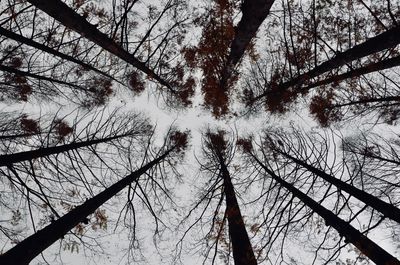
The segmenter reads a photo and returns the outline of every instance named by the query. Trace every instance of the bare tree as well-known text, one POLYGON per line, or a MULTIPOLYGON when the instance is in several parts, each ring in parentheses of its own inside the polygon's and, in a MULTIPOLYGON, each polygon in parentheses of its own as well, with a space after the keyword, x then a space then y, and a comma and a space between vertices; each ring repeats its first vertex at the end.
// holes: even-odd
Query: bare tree
MULTIPOLYGON (((308 188, 306 193, 302 192, 301 189, 305 189, 308 185, 301 179, 308 176, 306 175, 298 175, 298 179, 293 184, 289 182, 275 172, 280 172, 287 165, 275 170, 271 167, 271 163, 266 161, 274 157, 277 158, 273 152, 270 157, 265 149, 270 146, 269 141, 275 137, 267 133, 265 137, 266 141, 260 146, 263 156, 260 160, 256 154, 257 151, 253 148, 251 140, 241 140, 240 143, 242 149, 248 157, 276 182, 290 192, 292 196, 297 198, 302 203, 308 207, 315 213, 321 216, 327 226, 330 226, 336 230, 340 235, 340 236, 345 238, 345 242, 350 242, 355 246, 365 255, 378 264, 399 264, 400 262, 394 257, 353 227, 347 222, 339 217, 337 213, 334 213, 321 205, 323 201, 329 200, 326 196, 330 194, 329 189, 323 193, 323 199, 319 201, 314 200, 310 195, 314 194, 317 195, 316 191, 312 191, 313 187, 308 188)), ((286 136, 279 137, 278 144, 282 146, 285 145, 279 140, 286 136)), ((314 179, 311 185, 314 186, 319 186, 314 179)), ((289 202, 289 206, 293 199, 293 198, 289 202)), ((288 222, 285 226, 289 224, 288 222)))
POLYGON ((144 174, 162 161, 174 151, 182 151, 187 143, 186 136, 182 134, 179 137, 176 133, 174 138, 172 140, 172 145, 155 159, 151 161, 114 184, 107 188, 102 192, 98 194, 81 205, 76 207, 66 214, 39 231, 27 238, 5 253, 0 256, 0 261, 7 263, 13 262, 15 264, 27 264, 35 257, 56 241, 65 235, 68 231, 72 229, 103 204, 129 185, 138 180, 139 177, 144 174))
MULTIPOLYGON (((214 132, 208 129, 203 139, 203 158, 200 162, 205 174, 212 181, 207 181, 208 186, 200 199, 196 201, 194 208, 191 209, 189 215, 185 217, 185 221, 188 218, 205 203, 205 209, 201 210, 201 214, 196 220, 185 233, 184 237, 203 217, 205 213, 211 206, 211 201, 215 200, 219 201, 214 212, 207 237, 211 240, 211 246, 208 246, 206 258, 214 245, 215 249, 211 264, 214 264, 220 243, 223 248, 228 248, 228 257, 231 250, 233 256, 234 264, 257 264, 253 249, 247 232, 245 222, 240 210, 236 192, 232 182, 232 178, 229 172, 228 168, 234 156, 235 150, 232 140, 228 138, 225 131, 219 130, 214 132), (225 201, 225 209, 221 220, 218 215, 222 206, 225 201), (228 224, 229 243, 224 235, 226 228, 226 221, 228 224)), ((178 244, 182 244, 183 237, 178 244)), ((226 257, 226 261, 230 259, 226 257)))

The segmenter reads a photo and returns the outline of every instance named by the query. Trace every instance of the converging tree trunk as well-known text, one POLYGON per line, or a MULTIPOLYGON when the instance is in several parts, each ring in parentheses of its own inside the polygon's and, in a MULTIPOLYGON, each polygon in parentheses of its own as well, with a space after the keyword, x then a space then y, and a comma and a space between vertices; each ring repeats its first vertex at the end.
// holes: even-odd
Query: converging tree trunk
POLYGON ((333 83, 337 83, 350 78, 359 77, 366 74, 387 69, 395 67, 400 66, 400 56, 395 56, 395 57, 388 59, 383 60, 375 63, 371 63, 365 66, 351 70, 345 73, 333 76, 313 83, 301 88, 301 90, 307 91, 312 88, 333 83))
POLYGON ((372 195, 351 185, 336 178, 328 174, 323 171, 312 166, 299 159, 296 158, 285 152, 280 151, 279 149, 275 149, 279 153, 285 157, 288 158, 297 164, 307 169, 315 175, 320 177, 331 184, 335 186, 340 190, 342 190, 346 192, 352 196, 358 199, 367 205, 378 211, 382 213, 387 217, 394 220, 400 224, 400 209, 399 209, 391 204, 387 203, 372 195))
POLYGON ((255 155, 250 152, 250 156, 277 182, 284 187, 325 220, 326 224, 334 228, 346 241, 351 243, 361 251, 366 256, 377 264, 386 265, 400 265, 400 261, 398 260, 371 240, 365 236, 359 231, 353 227, 347 222, 341 219, 321 205, 292 185, 281 178, 259 160, 255 155))
POLYGON ((123 60, 140 70, 152 78, 158 81, 162 85, 168 88, 171 92, 176 93, 176 92, 167 81, 162 78, 147 66, 121 47, 105 34, 98 30, 96 26, 90 23, 82 16, 77 13, 63 2, 58 0, 54 0, 50 2, 45 0, 27 0, 32 4, 46 13, 58 21, 65 26, 77 32, 86 38, 123 60))
POLYGON ((257 265, 256 259, 245 227, 244 221, 236 197, 234 189, 229 172, 221 156, 220 164, 221 166, 221 173, 223 180, 225 199, 226 197, 226 213, 228 221, 229 229, 229 233, 232 243, 233 253, 235 265, 257 265))
POLYGON ((52 147, 40 148, 35 150, 5 155, 0 155, 0 166, 8 166, 14 163, 25 161, 60 153, 69 151, 84 147, 107 142, 120 138, 126 137, 131 134, 122 134, 124 135, 119 135, 111 137, 107 137, 102 139, 97 139, 78 142, 57 146, 52 147))
POLYGON ((225 86, 228 79, 232 77, 232 72, 236 66, 243 56, 244 52, 249 45, 251 41, 256 35, 259 28, 269 13, 274 0, 255 0, 244 0, 241 5, 242 17, 238 24, 235 28, 235 33, 234 38, 231 43, 230 49, 226 64, 222 70, 221 79, 221 85, 222 89, 226 89, 225 86))
POLYGON ((291 87, 298 88, 306 81, 310 79, 337 68, 345 64, 372 54, 394 47, 400 43, 400 27, 397 26, 365 41, 343 52, 337 52, 335 56, 312 69, 288 81, 278 84, 277 88, 270 90, 268 88, 263 92, 250 100, 248 103, 252 104, 261 99, 277 91, 284 91, 291 87))
POLYGON ((40 81, 47 81, 53 83, 67 86, 80 91, 90 93, 94 93, 91 91, 81 86, 75 84, 60 80, 36 74, 33 73, 29 71, 23 71, 4 65, 0 65, 0 70, 6 72, 14 74, 18 76, 24 76, 36 79, 40 81))
POLYGON ((229 234, 232 245, 232 249, 235 265, 255 265, 257 264, 253 249, 250 242, 242 215, 236 197, 235 192, 227 166, 225 159, 224 153, 226 153, 228 144, 226 140, 224 139, 225 133, 224 131, 218 131, 217 133, 207 132, 207 147, 211 153, 213 153, 214 162, 219 165, 219 174, 223 181, 223 190, 226 201, 226 215, 228 220, 229 234))
POLYGON ((26 265, 39 254, 63 236, 81 222, 103 204, 110 199, 127 186, 138 179, 143 174, 166 158, 174 149, 174 146, 157 158, 119 181, 85 202, 49 225, 30 236, 5 253, 0 256, 0 264, 5 264, 26 265))

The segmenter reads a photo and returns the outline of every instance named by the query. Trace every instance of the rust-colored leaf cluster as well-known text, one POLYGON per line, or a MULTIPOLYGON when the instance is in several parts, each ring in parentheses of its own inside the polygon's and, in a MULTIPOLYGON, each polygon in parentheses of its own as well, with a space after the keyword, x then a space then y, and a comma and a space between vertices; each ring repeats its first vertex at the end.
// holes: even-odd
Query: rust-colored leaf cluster
POLYGON ((226 151, 228 144, 226 140, 225 141, 226 132, 222 130, 219 130, 215 133, 211 132, 207 132, 206 135, 208 139, 208 142, 206 142, 206 146, 211 150, 215 150, 217 153, 222 154, 226 151))
POLYGON ((203 28, 202 37, 197 47, 184 48, 184 56, 189 67, 199 67, 203 72, 202 87, 202 91, 204 95, 204 102, 205 106, 211 109, 214 116, 219 117, 228 113, 229 95, 229 91, 237 79, 237 74, 231 78, 221 87, 222 73, 228 57, 230 45, 234 37, 235 33, 233 22, 233 14, 235 6, 232 0, 215 0, 213 8, 205 21, 198 22, 203 28))
POLYGON ((251 138, 245 139, 247 138, 239 138, 236 143, 236 144, 243 152, 247 153, 251 153, 253 149, 253 147, 252 143, 251 138))
POLYGON ((183 151, 187 148, 188 142, 188 132, 186 132, 174 131, 170 136, 170 140, 173 146, 175 146, 175 150, 178 152, 182 152, 183 151))
POLYGON ((141 94, 145 89, 145 84, 139 73, 135 71, 133 71, 129 76, 129 82, 128 80, 129 86, 129 88, 137 95, 141 94))
POLYGON ((95 220, 92 224, 92 226, 91 226, 93 230, 101 229, 106 230, 107 228, 107 224, 108 218, 105 213, 105 210, 103 210, 97 209, 94 214, 95 220))
POLYGON ((193 97, 195 90, 196 83, 194 78, 193 77, 189 77, 182 86, 182 88, 179 92, 178 95, 180 100, 183 104, 185 106, 190 106, 192 103, 191 98, 193 97))
POLYGON ((321 95, 317 95, 312 98, 309 107, 310 112, 317 120, 321 125, 321 126, 325 127, 329 126, 331 122, 338 120, 340 117, 338 112, 332 109, 334 97, 334 93, 330 91, 321 95))
POLYGON ((68 125, 65 121, 61 120, 55 120, 55 132, 58 139, 59 140, 63 140, 67 136, 73 132, 73 128, 68 125))
POLYGON ((27 115, 23 114, 20 120, 20 125, 22 130, 27 133, 38 133, 40 132, 40 128, 38 122, 35 120, 28 118, 27 115))
POLYGON ((93 93, 91 93, 92 98, 84 103, 84 106, 88 108, 96 106, 100 106, 105 104, 109 98, 113 93, 112 84, 111 80, 105 77, 94 77, 93 79, 88 82, 89 89, 88 90, 93 93))
POLYGON ((171 75, 173 76, 173 80, 168 81, 173 87, 178 88, 177 92, 178 93, 173 96, 180 101, 179 102, 179 103, 186 107, 191 106, 192 102, 191 98, 193 97, 195 90, 196 83, 195 79, 191 76, 185 77, 185 73, 183 65, 179 64, 178 65, 171 69, 171 75))
MULTIPOLYGON (((4 78, 5 83, 16 87, 17 91, 17 93, 12 97, 17 97, 14 99, 18 100, 27 101, 29 96, 32 94, 32 88, 28 83, 26 77, 20 75, 10 74, 6 74, 5 73, 4 78)), ((18 65, 20 61, 13 62, 18 65)))
POLYGON ((279 85, 275 80, 272 80, 269 84, 268 96, 266 97, 265 104, 265 108, 269 111, 273 113, 285 113, 289 108, 291 103, 293 103, 299 95, 294 89, 282 89, 279 85))

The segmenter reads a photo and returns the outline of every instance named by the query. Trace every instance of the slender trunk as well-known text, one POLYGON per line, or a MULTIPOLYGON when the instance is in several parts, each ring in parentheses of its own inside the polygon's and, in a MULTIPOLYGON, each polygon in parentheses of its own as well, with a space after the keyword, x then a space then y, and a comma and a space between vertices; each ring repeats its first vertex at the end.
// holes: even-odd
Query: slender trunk
POLYGON ((62 59, 70 61, 79 65, 86 69, 88 69, 96 72, 104 76, 117 82, 119 82, 111 76, 104 72, 96 68, 77 59, 69 55, 60 52, 54 49, 42 44, 25 37, 21 35, 17 34, 2 27, 0 27, 0 34, 6 37, 29 46, 33 47, 48 53, 56 56, 62 59))
POLYGON ((229 228, 229 233, 232 243, 234 261, 235 265, 256 265, 257 263, 244 223, 236 197, 232 182, 231 181, 230 175, 223 161, 224 160, 220 160, 221 166, 221 172, 224 182, 224 191, 226 199, 226 210, 229 228))
POLYGON ((400 56, 395 57, 374 63, 372 63, 367 65, 350 71, 342 74, 331 77, 325 79, 308 85, 300 89, 306 91, 312 88, 336 82, 340 82, 346 79, 360 76, 377 71, 383 70, 391 68, 398 66, 400 66, 400 56))
POLYGON ((82 16, 77 13, 64 3, 59 0, 54 0, 50 1, 44 0, 27 0, 32 4, 46 13, 58 21, 65 26, 77 32, 89 40, 95 43, 101 47, 140 70, 145 73, 150 77, 156 80, 162 85, 167 87, 171 92, 176 93, 176 92, 167 81, 163 79, 152 70, 115 42, 105 34, 98 30, 96 26, 90 23, 82 16))
POLYGON ((258 160, 259 159, 252 154, 251 155, 256 161, 272 178, 289 191, 311 209, 325 220, 326 224, 333 227, 342 236, 360 250, 367 257, 377 264, 384 265, 400 265, 400 261, 387 252, 378 245, 349 224, 349 223, 341 219, 321 205, 296 188, 291 184, 282 179, 258 160))
POLYGON ((383 157, 378 155, 368 153, 355 150, 346 150, 346 152, 349 152, 354 154, 361 155, 368 158, 372 158, 373 159, 382 161, 395 164, 400 166, 400 161, 383 157))
POLYGON ((242 17, 235 29, 235 34, 234 38, 231 43, 230 52, 227 61, 222 72, 221 86, 224 90, 226 82, 230 79, 233 70, 242 57, 251 40, 254 38, 260 26, 265 19, 269 13, 271 7, 275 0, 245 0, 242 4, 241 9, 242 13, 242 17))
POLYGON ((312 166, 288 154, 278 151, 282 155, 290 159, 297 164, 302 166, 331 184, 335 186, 339 189, 344 191, 354 197, 358 199, 367 205, 380 212, 385 216, 399 223, 400 223, 400 209, 399 209, 391 204, 387 203, 372 195, 351 185, 336 178, 328 174, 323 171, 312 166))
POLYGON ((356 105, 361 104, 374 103, 378 103, 396 101, 400 103, 400 96, 387 96, 389 97, 374 98, 364 99, 356 101, 353 101, 345 103, 332 105, 333 106, 328 107, 328 109, 340 108, 342 107, 356 105))
POLYGON ((75 208, 54 222, 30 236, 2 255, 0 257, 0 264, 27 265, 29 262, 63 236, 81 222, 103 204, 127 186, 136 180, 148 170, 161 161, 173 150, 171 148, 162 155, 119 181, 106 189, 102 192, 88 200, 81 205, 75 208))
MULTIPOLYGON (((285 90, 293 86, 300 86, 306 81, 310 79, 332 70, 341 66, 354 60, 359 59, 372 54, 394 47, 400 43, 400 26, 397 26, 367 40, 366 41, 351 48, 343 52, 339 52, 332 58, 317 66, 311 70, 307 72, 302 74, 295 78, 286 82, 279 84, 278 88, 281 90, 285 90)), ((267 90, 251 100, 253 103, 258 100, 269 95, 271 91, 267 90)))
POLYGON ((27 134, 23 134, 7 135, 2 135, 0 136, 0 140, 13 139, 25 137, 28 137, 40 134, 41 133, 25 133, 27 134))
POLYGON ((16 153, 12 154, 4 155, 0 155, 0 166, 7 166, 19 162, 47 156, 64 152, 92 145, 106 142, 120 138, 126 137, 131 134, 125 134, 121 135, 116 136, 99 139, 83 141, 79 142, 75 142, 68 144, 57 146, 44 148, 40 148, 35 150, 16 153))
POLYGON ((91 91, 78 85, 76 85, 71 83, 56 79, 40 75, 25 71, 23 71, 10 67, 3 65, 0 64, 0 70, 6 72, 22 76, 30 77, 38 80, 51 82, 54 83, 68 86, 75 89, 86 92, 90 92, 93 93, 91 91))

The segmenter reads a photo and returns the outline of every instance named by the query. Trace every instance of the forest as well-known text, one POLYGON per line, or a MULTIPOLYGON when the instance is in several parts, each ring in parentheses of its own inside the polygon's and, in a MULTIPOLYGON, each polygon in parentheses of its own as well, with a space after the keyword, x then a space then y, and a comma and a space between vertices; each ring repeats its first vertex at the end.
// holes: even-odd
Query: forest
POLYGON ((97 264, 285 265, 360 264, 400 265, 400 39, 400 1, 392 0, 199 0, 0 0, 0 265, 97 264))

